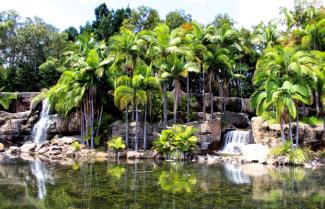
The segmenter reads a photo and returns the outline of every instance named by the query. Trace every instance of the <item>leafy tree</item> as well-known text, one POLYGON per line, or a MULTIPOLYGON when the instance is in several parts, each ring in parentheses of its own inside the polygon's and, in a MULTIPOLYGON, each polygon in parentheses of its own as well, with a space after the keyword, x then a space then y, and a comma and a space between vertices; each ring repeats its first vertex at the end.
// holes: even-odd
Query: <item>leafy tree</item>
POLYGON ((68 40, 73 41, 75 41, 77 36, 79 35, 79 34, 78 30, 74 27, 70 27, 65 30, 63 31, 66 32, 68 35, 68 40))
POLYGON ((184 10, 178 10, 170 12, 166 15, 165 22, 171 29, 175 29, 179 27, 183 24, 186 23, 191 22, 192 18, 191 19, 191 15, 187 14, 186 15, 184 10))
POLYGON ((161 21, 157 10, 151 8, 149 7, 141 6, 136 9, 132 10, 131 15, 131 17, 123 22, 123 26, 132 30, 135 32, 139 32, 143 30, 151 30, 155 28, 161 21))

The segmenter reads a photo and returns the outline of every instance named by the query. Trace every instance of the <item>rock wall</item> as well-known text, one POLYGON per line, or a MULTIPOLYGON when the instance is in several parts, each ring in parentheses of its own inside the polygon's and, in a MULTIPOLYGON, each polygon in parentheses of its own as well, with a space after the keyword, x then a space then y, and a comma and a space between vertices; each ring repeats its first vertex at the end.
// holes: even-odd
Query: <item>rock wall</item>
MULTIPOLYGON (((226 106, 226 109, 227 111, 248 113, 251 114, 255 112, 250 108, 249 102, 249 98, 230 97, 226 98, 216 97, 213 98, 214 102, 214 111, 219 111, 220 113, 221 109, 222 100, 223 98, 226 106)), ((207 93, 205 97, 205 102, 208 112, 210 109, 210 97, 207 93)))
MULTIPOLYGON (((281 144, 281 129, 279 124, 270 124, 266 121, 259 117, 253 117, 252 120, 252 133, 255 143, 259 143, 272 148, 280 144, 281 144)), ((323 139, 324 135, 323 125, 313 126, 306 124, 299 123, 299 144, 306 146, 311 146, 309 147, 315 148, 320 146, 324 143, 323 139)), ((294 122, 292 125, 292 131, 294 139, 296 138, 296 125, 294 122)), ((289 128, 287 124, 285 127, 285 134, 288 139, 289 133, 289 128)))
MULTIPOLYGON (((32 131, 34 124, 39 120, 38 112, 31 113, 31 111, 12 113, 0 111, 0 142, 7 144, 21 144, 28 140, 30 140, 32 131)), ((78 114, 72 114, 68 117, 64 118, 56 114, 52 114, 54 115, 50 115, 50 120, 49 137, 59 134, 70 135, 77 134, 79 129, 79 121, 78 114)))
POLYGON ((9 107, 9 110, 7 111, 14 113, 21 112, 25 112, 29 110, 30 110, 32 98, 36 96, 40 92, 20 92, 18 93, 17 94, 17 99, 12 102, 9 107))
MULTIPOLYGON (((188 123, 197 129, 198 131, 196 134, 199 140, 199 144, 203 144, 205 143, 209 144, 216 143, 220 142, 221 136, 221 123, 220 119, 209 120, 211 121, 200 122, 196 122, 198 121, 188 123)), ((157 124, 147 124, 147 141, 148 147, 151 147, 152 143, 155 139, 159 137, 159 133, 164 129, 161 125, 157 124)), ((121 136, 125 139, 125 124, 121 121, 117 121, 112 123, 109 128, 111 136, 121 136)), ((129 146, 134 148, 135 137, 136 131, 136 125, 134 121, 129 124, 129 146)), ((139 128, 139 148, 142 149, 143 147, 143 134, 144 132, 142 123, 140 123, 139 128)), ((169 127, 172 125, 171 123, 169 127)))

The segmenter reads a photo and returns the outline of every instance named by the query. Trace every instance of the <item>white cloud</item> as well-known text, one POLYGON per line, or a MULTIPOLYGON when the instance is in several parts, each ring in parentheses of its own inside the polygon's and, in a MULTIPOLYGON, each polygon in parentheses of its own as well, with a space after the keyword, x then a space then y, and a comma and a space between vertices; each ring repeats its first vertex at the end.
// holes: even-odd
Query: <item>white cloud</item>
POLYGON ((279 12, 279 8, 282 7, 286 7, 290 8, 293 4, 293 0, 235 0, 237 8, 237 10, 234 17, 238 24, 247 27, 251 27, 249 26, 255 25, 262 21, 269 21, 275 18, 279 18, 280 17, 279 12))

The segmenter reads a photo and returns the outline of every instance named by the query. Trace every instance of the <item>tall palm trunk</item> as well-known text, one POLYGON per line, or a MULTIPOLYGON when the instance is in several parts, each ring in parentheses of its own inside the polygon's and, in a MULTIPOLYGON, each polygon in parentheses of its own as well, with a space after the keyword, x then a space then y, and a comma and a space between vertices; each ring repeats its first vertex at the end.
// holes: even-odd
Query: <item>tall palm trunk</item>
POLYGON ((175 96, 174 107, 173 111, 174 115, 174 124, 176 124, 177 116, 178 103, 179 99, 179 94, 180 84, 179 79, 175 79, 175 96))
POLYGON ((203 67, 203 62, 201 62, 202 79, 202 97, 203 113, 203 121, 207 120, 206 119, 206 110, 205 95, 205 75, 203 67))
POLYGON ((284 113, 282 113, 280 120, 281 132, 281 136, 282 144, 286 143, 285 142, 285 137, 284 130, 285 122, 284 113))
POLYGON ((211 116, 210 119, 213 119, 213 99, 212 84, 212 80, 213 74, 214 73, 210 72, 209 84, 210 98, 210 112, 211 116))
POLYGON ((163 115, 164 127, 168 126, 167 125, 167 85, 165 81, 163 84, 163 115))
POLYGON ((289 136, 291 144, 291 148, 293 148, 293 143, 292 128, 291 121, 291 117, 289 114, 289 136))
POLYGON ((96 138, 99 134, 100 128, 102 119, 103 109, 103 105, 102 103, 101 108, 99 113, 98 124, 98 125, 96 133, 96 138))
POLYGON ((139 131, 139 125, 138 110, 138 104, 137 101, 135 106, 136 106, 135 114, 136 120, 136 128, 135 143, 135 151, 138 151, 138 147, 139 131))
POLYGON ((325 112, 323 112, 323 140, 325 144, 325 112))
POLYGON ((143 149, 146 150, 147 144, 147 105, 145 105, 144 110, 144 138, 143 145, 143 149))
POLYGON ((188 73, 187 79, 187 83, 186 86, 187 84, 186 90, 187 88, 187 123, 189 123, 190 117, 189 119, 190 115, 189 117, 190 111, 190 101, 189 88, 189 84, 190 78, 189 80, 189 75, 188 73))
POLYGON ((319 92, 317 88, 316 87, 315 94, 315 103, 317 115, 320 115, 320 107, 319 92))
POLYGON ((296 146, 299 147, 299 105, 297 102, 297 108, 298 112, 297 110, 296 121, 296 146))
POLYGON ((125 114, 126 121, 125 126, 125 130, 126 132, 125 139, 126 146, 128 149, 129 145, 129 141, 128 137, 129 135, 129 131, 128 116, 128 105, 126 105, 125 114))

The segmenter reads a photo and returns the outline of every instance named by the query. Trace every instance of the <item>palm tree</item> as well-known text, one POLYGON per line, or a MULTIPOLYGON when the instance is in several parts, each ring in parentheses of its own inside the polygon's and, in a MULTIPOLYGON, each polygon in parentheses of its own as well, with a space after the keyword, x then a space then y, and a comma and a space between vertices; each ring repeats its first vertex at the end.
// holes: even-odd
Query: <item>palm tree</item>
MULTIPOLYGON (((205 74, 207 70, 208 67, 206 63, 207 58, 211 56, 211 52, 209 51, 204 43, 205 43, 205 39, 206 31, 204 27, 199 24, 193 21, 192 25, 192 29, 191 33, 187 35, 187 39, 189 39, 190 49, 192 50, 194 58, 199 64, 201 73, 202 73, 202 93, 203 117, 204 122, 206 119, 206 107, 205 100, 206 102, 205 95, 205 74)), ((189 107, 187 109, 189 112, 189 107)))
POLYGON ((219 95, 222 99, 222 113, 224 110, 224 97, 229 97, 229 85, 230 79, 233 74, 233 52, 241 50, 239 43, 239 35, 238 31, 234 30, 231 26, 227 24, 223 24, 219 28, 215 28, 210 25, 207 29, 207 33, 205 37, 206 40, 209 41, 208 48, 210 51, 210 56, 208 56, 207 61, 209 68, 209 72, 210 76, 209 83, 211 102, 211 118, 212 120, 213 108, 213 100, 212 85, 215 75, 217 76, 217 80, 221 80, 222 84, 219 88, 219 95))
MULTIPOLYGON (((154 28, 152 35, 151 33, 151 38, 152 45, 149 51, 152 55, 153 64, 156 68, 160 70, 160 75, 164 75, 162 67, 163 63, 166 63, 169 55, 174 54, 178 55, 182 55, 186 54, 189 50, 182 44, 182 39, 179 34, 184 35, 180 29, 176 29, 170 32, 170 28, 166 24, 160 24, 154 28)), ((168 77, 159 77, 163 85, 163 121, 165 127, 167 124, 167 91, 168 77)))
POLYGON ((284 127, 286 116, 290 117, 289 118, 289 135, 292 145, 293 141, 291 127, 291 119, 295 119, 297 115, 297 109, 295 104, 295 100, 308 104, 312 103, 311 91, 308 87, 298 84, 294 84, 287 80, 283 82, 283 78, 275 79, 269 78, 264 85, 257 91, 252 95, 251 100, 251 106, 255 108, 258 115, 262 115, 264 111, 270 111, 273 107, 275 110, 276 119, 280 121, 281 129, 281 135, 282 143, 285 143, 284 127))
MULTIPOLYGON (((276 110, 276 118, 280 120, 281 126, 281 137, 283 142, 285 140, 284 131, 284 126, 286 114, 289 110, 289 115, 291 116, 290 120, 296 118, 296 109, 295 101, 299 101, 305 104, 309 104, 313 100, 309 97, 311 92, 308 85, 296 85, 296 83, 300 83, 303 81, 302 77, 307 77, 313 74, 311 64, 313 61, 309 55, 309 54, 302 51, 296 51, 294 48, 278 46, 276 47, 267 49, 262 57, 258 60, 255 73, 252 82, 260 88, 251 96, 251 105, 256 108, 257 114, 262 114, 263 110, 268 109, 273 103, 276 110), (291 99, 295 107, 293 109, 291 99)), ((299 127, 298 122, 297 124, 297 130, 299 127)))
POLYGON ((143 76, 142 86, 141 89, 142 89, 146 92, 147 96, 147 104, 144 105, 144 134, 143 149, 146 150, 147 144, 147 113, 148 111, 150 116, 151 115, 152 107, 152 98, 154 94, 156 94, 160 95, 161 90, 160 81, 158 78, 153 76, 153 74, 152 65, 149 66, 143 65, 141 66, 140 66, 136 69, 137 73, 143 76))
MULTIPOLYGON (((105 44, 95 42, 92 36, 83 35, 85 36, 80 36, 76 45, 77 47, 79 47, 65 53, 68 56, 65 62, 67 67, 66 71, 62 75, 56 85, 46 92, 46 97, 48 97, 51 104, 58 112, 63 112, 66 116, 73 108, 77 108, 81 110, 81 122, 80 126, 81 130, 81 141, 88 143, 88 139, 90 139, 90 147, 94 149, 94 138, 95 110, 100 106, 96 102, 98 89, 104 79, 106 65, 110 64, 110 60, 104 58, 105 52, 105 44)), ((98 116, 99 120, 102 116, 98 116)))
POLYGON ((181 86, 180 79, 185 78, 188 76, 189 72, 199 72, 199 67, 193 62, 187 61, 186 62, 184 57, 179 57, 175 54, 170 54, 164 62, 161 62, 161 66, 163 70, 161 77, 164 79, 167 78, 172 78, 174 81, 174 99, 174 106, 173 110, 174 118, 174 123, 176 123, 177 116, 177 112, 180 94, 181 86))
POLYGON ((132 83, 131 79, 127 76, 120 76, 119 78, 118 76, 116 83, 116 87, 114 91, 114 102, 117 107, 121 110, 125 110, 125 139, 126 147, 129 147, 129 128, 128 111, 128 107, 133 101, 133 94, 132 83))

